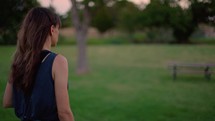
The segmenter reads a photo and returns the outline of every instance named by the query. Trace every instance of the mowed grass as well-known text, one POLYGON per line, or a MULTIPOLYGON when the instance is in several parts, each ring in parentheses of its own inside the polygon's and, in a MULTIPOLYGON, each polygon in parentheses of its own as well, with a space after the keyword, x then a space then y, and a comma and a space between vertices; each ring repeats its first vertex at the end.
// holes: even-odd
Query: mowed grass
MULTIPOLYGON (((179 75, 176 81, 173 81, 170 70, 168 69, 167 64, 172 61, 189 62, 202 62, 215 63, 215 45, 131 45, 109 45, 107 46, 88 46, 88 60, 91 70, 88 74, 81 76, 76 75, 75 73, 77 54, 77 48, 74 46, 59 46, 52 50, 66 56, 69 63, 69 88, 70 102, 76 121, 215 121, 215 74, 210 81, 206 80, 203 75, 179 75)), ((5 46, 7 47, 0 46, 0 95, 2 98, 7 78, 12 54, 16 47, 5 46)), ((0 117, 2 121, 14 121, 18 120, 15 116, 13 109, 3 109, 1 106, 0 111, 0 117)))

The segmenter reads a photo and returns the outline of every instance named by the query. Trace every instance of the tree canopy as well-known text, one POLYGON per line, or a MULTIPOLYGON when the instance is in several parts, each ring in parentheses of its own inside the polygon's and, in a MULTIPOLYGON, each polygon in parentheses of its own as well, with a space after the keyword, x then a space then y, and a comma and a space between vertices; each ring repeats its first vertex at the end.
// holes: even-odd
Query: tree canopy
POLYGON ((32 0, 28 1, 24 0, 18 1, 11 0, 7 0, 5 1, 0 1, 0 14, 1 18, 0 21, 0 44, 15 44, 16 42, 16 38, 17 30, 18 30, 22 20, 24 16, 27 12, 30 9, 35 6, 38 6, 37 0, 32 0))
MULTIPOLYGON (((89 16, 89 25, 97 28, 102 34, 112 28, 118 28, 126 32, 131 33, 139 30, 143 30, 149 28, 168 28, 172 29, 175 39, 177 43, 188 43, 191 35, 196 29, 200 23, 215 25, 215 0, 188 0, 189 4, 188 8, 183 8, 178 4, 179 0, 152 0, 144 9, 140 9, 134 3, 127 0, 80 0, 78 1, 76 0, 77 5, 79 17, 82 21, 84 13, 88 10, 89 16)), ((38 5, 37 0, 25 1, 19 1, 7 0, 0 2, 0 14, 2 19, 0 19, 0 44, 12 44, 16 43, 16 34, 22 20, 27 11, 31 8, 38 5)), ((68 17, 62 15, 61 18, 63 23, 63 27, 71 26, 72 14, 68 12, 68 17)))

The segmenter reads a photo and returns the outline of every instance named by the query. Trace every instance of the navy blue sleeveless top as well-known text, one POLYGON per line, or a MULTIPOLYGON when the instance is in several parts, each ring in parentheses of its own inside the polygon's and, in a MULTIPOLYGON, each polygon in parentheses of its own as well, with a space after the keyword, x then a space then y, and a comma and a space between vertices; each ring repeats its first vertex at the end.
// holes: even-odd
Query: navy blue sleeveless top
POLYGON ((15 85, 13 88, 13 104, 15 111, 16 116, 20 118, 23 121, 59 121, 57 110, 55 94, 54 85, 54 81, 52 77, 52 68, 53 62, 57 54, 54 53, 47 50, 43 50, 41 54, 43 60, 39 66, 36 76, 33 88, 30 96, 25 96, 23 92, 20 90, 16 89, 15 85))

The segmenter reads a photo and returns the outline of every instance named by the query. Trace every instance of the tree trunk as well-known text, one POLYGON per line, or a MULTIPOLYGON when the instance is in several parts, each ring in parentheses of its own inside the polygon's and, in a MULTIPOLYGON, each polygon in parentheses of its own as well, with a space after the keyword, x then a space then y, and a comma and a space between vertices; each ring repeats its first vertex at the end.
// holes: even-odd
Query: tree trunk
POLYGON ((87 41, 86 43, 87 31, 82 29, 80 30, 78 30, 77 33, 76 37, 77 41, 78 51, 78 57, 77 64, 76 73, 79 74, 83 74, 88 72, 89 70, 87 60, 87 45, 86 47, 87 41))
POLYGON ((83 10, 83 17, 82 21, 81 21, 77 7, 77 5, 76 0, 71 0, 72 4, 72 17, 74 26, 76 30, 76 37, 78 49, 78 53, 76 73, 79 74, 83 74, 88 72, 89 70, 88 64, 87 61, 87 56, 86 51, 87 53, 86 46, 86 42, 88 30, 89 25, 90 21, 90 17, 89 10, 87 5, 85 5, 85 8, 83 10))

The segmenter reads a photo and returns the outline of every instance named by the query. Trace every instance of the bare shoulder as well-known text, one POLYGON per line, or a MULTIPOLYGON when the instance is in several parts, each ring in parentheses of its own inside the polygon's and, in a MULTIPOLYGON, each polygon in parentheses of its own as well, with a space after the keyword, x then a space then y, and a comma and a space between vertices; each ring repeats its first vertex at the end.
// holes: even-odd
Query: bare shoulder
POLYGON ((62 56, 64 55, 58 54, 55 59, 54 62, 54 64, 67 64, 67 60, 66 57, 62 56))
POLYGON ((54 79, 55 79, 57 75, 63 75, 67 73, 68 73, 68 63, 66 57, 62 56, 64 55, 58 54, 55 58, 53 63, 52 74, 54 79))

